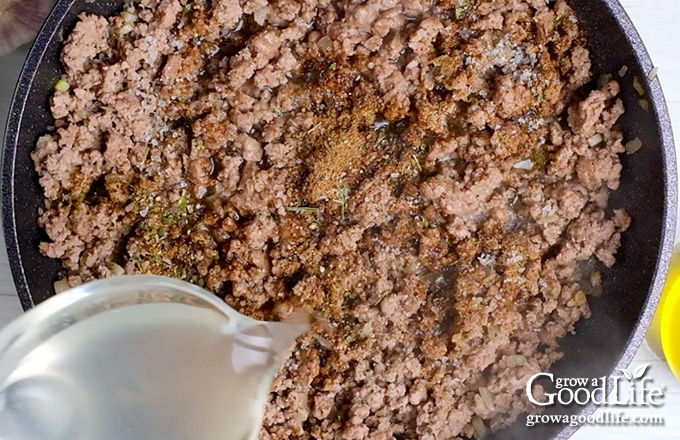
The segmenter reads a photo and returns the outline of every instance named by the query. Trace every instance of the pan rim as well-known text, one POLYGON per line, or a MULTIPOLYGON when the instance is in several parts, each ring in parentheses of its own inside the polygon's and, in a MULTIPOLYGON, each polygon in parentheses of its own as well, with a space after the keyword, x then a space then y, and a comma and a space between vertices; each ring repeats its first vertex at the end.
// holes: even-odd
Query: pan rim
POLYGON ((2 211, 1 217, 6 249, 14 283, 23 310, 27 311, 36 305, 29 289, 19 246, 15 213, 15 188, 14 179, 16 171, 16 156, 18 151, 19 137, 24 111, 28 98, 28 92, 39 69, 49 44, 55 37, 66 15, 77 0, 58 0, 39 32, 30 50, 19 75, 9 110, 7 122, 3 139, 2 158, 2 178, 0 184, 2 211))
MULTIPOLYGON (((614 386, 613 373, 628 367, 640 348, 653 318, 662 294, 669 267, 674 244, 677 219, 678 189, 677 163, 674 139, 668 107, 658 78, 651 80, 646 74, 642 80, 649 93, 661 141, 660 146, 664 172, 664 210, 659 248, 656 264, 645 302, 640 312, 639 317, 618 360, 613 366, 607 377, 607 390, 611 391, 614 386)), ((601 0, 618 24, 643 72, 650 72, 655 67, 638 31, 619 0, 601 0)), ((553 440, 568 440, 581 426, 568 425, 559 431, 553 440)), ((579 416, 587 416, 593 414, 598 408, 592 401, 579 412, 579 416)))

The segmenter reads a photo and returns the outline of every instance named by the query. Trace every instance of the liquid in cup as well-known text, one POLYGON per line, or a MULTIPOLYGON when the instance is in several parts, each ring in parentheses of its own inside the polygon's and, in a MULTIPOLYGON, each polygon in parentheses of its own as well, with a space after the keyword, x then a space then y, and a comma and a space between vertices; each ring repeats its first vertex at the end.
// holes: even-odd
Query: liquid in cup
POLYGON ((66 323, 19 335, 14 341, 6 344, 5 332, 13 332, 13 323, 0 336, 0 440, 118 440, 149 439, 242 440, 257 439, 272 380, 284 355, 296 338, 308 329, 309 322, 269 323, 256 321, 238 314, 207 293, 185 283, 153 276, 130 276, 117 279, 117 289, 135 289, 142 299, 140 303, 118 305, 102 310, 97 309, 116 301, 117 295, 109 288, 105 302, 93 307, 84 307, 98 292, 82 295, 88 286, 82 286, 81 292, 64 292, 53 299, 63 303, 53 306, 47 302, 20 318, 29 318, 33 312, 51 317, 61 314, 66 323), (188 289, 190 293, 180 292, 184 302, 172 299, 171 290, 163 283, 171 283, 188 289), (21 342, 22 337, 30 340, 28 346, 21 342), (69 300, 74 303, 63 306, 69 300))

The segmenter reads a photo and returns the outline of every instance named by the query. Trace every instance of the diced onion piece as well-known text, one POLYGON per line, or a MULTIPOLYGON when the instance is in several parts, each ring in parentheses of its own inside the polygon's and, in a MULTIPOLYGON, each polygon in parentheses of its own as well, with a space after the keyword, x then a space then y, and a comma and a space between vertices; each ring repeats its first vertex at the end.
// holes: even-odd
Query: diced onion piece
POLYGON ((323 36, 317 43, 318 47, 322 50, 331 50, 333 47, 333 43, 332 39, 328 36, 323 36))
POLYGON ((641 96, 645 96, 645 89, 639 78, 636 75, 633 80, 633 87, 637 93, 641 96))
POLYGON ((574 297, 574 300, 577 306, 579 307, 583 306, 587 304, 587 298, 585 293, 581 290, 580 290, 578 291, 577 291, 574 297))
POLYGON ((121 35, 126 35, 133 31, 134 27, 133 24, 129 23, 126 23, 120 28, 119 33, 121 35))
POLYGON ((517 355, 508 355, 506 359, 506 364, 507 362, 508 367, 512 368, 526 365, 527 361, 526 357, 523 355, 515 354, 517 355))
POLYGON ((594 287, 601 286, 602 282, 602 276, 600 272, 599 271, 595 271, 591 273, 590 278, 591 285, 594 287))
POLYGON ((309 409, 308 394, 306 393, 301 393, 301 397, 299 401, 296 400, 296 404, 298 408, 299 408, 295 418, 299 424, 303 424, 309 417, 309 412, 308 407, 309 409))
POLYGON ((474 185, 473 185, 470 191, 474 196, 484 198, 488 197, 493 191, 493 188, 489 185, 485 183, 478 183, 474 185))
POLYGON ((70 85, 66 80, 62 79, 60 79, 55 85, 55 90, 59 92, 66 92, 70 90, 70 85))
POLYGON ((253 12, 253 18, 256 23, 261 26, 264 25, 266 19, 269 11, 267 7, 264 7, 257 10, 253 12))
POLYGON ((367 338, 374 338, 375 336, 372 324, 368 322, 363 325, 363 326, 360 333, 362 337, 367 338))
POLYGON ((587 290, 586 294, 590 296, 596 297, 600 297, 603 293, 602 280, 602 276, 599 271, 595 271, 591 273, 590 278, 591 288, 587 290))
POLYGON ((111 271, 114 276, 121 276, 125 274, 125 270, 123 267, 116 263, 112 263, 111 266, 111 271))
POLYGON ((473 428, 475 432, 475 436, 477 440, 481 440, 483 438, 488 434, 488 430, 482 419, 476 416, 472 416, 472 422, 473 428))
POLYGON ((66 279, 66 277, 55 282, 53 286, 56 294, 58 294, 70 289, 71 287, 66 279))
POLYGON ((495 409, 494 398, 494 396, 487 387, 480 387, 479 389, 479 393, 481 397, 482 400, 489 410, 492 411, 495 409))
POLYGON ((493 326, 489 326, 487 330, 488 335, 491 341, 496 341, 500 339, 501 337, 501 333, 499 329, 497 327, 493 326))
POLYGON ((637 152, 641 149, 643 145, 641 140, 637 137, 636 138, 626 143, 625 146, 626 153, 629 155, 635 154, 637 152))
POLYGON ((621 78, 625 77, 628 71, 628 67, 629 66, 626 65, 622 66, 618 73, 621 78))
POLYGON ((134 23, 136 22, 138 17, 134 14, 127 12, 123 12, 121 15, 122 19, 127 23, 134 23))
POLYGON ((513 165, 513 168, 517 169, 530 170, 533 168, 534 164, 532 160, 528 159, 521 161, 513 165))
POLYGON ((321 335, 315 335, 315 338, 323 348, 330 351, 334 350, 333 344, 330 343, 326 338, 321 335))
POLYGON ((657 77, 658 75, 659 67, 658 66, 654 66, 648 74, 647 77, 650 81, 654 81, 657 77))
POLYGON ((588 139, 588 144, 590 147, 594 147, 602 143, 604 139, 602 135, 598 133, 588 139))
POLYGON ((550 224, 558 221, 561 218, 557 215, 548 215, 541 217, 540 222, 546 224, 550 224))
POLYGON ((459 348, 462 354, 469 354, 472 349, 472 348, 468 342, 463 338, 463 336, 457 334, 457 335, 452 336, 451 341, 452 342, 459 348))
POLYGON ((642 107, 645 111, 649 111, 650 109, 650 105, 648 100, 643 98, 644 99, 639 99, 638 102, 641 108, 642 107))
POLYGON ((586 293, 588 296, 597 297, 601 297, 603 294, 603 289, 602 285, 596 285, 598 286, 593 285, 586 293))

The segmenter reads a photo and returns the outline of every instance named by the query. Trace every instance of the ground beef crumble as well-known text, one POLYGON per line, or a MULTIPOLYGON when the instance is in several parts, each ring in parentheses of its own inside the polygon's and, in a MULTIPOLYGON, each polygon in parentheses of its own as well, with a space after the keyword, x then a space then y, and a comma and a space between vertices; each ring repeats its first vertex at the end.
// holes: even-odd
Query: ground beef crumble
POLYGON ((561 358, 557 340, 590 314, 587 294, 600 291, 597 264, 611 266, 630 217, 623 211, 605 214, 609 193, 620 185, 622 134, 613 127, 623 112, 618 83, 609 79, 591 88, 590 58, 574 15, 565 1, 507 0, 370 0, 364 3, 321 0, 142 0, 127 4, 123 13, 107 19, 84 13, 65 43, 62 59, 69 90, 60 87, 52 101, 55 129, 41 138, 32 156, 46 197, 39 221, 50 239, 40 245, 43 254, 63 261, 66 279, 71 285, 124 272, 164 274, 205 286, 238 310, 258 319, 285 319, 301 308, 318 318, 313 332, 300 338, 274 382, 261 439, 455 439, 477 437, 509 425, 524 411, 534 411, 523 393, 527 378, 561 358))

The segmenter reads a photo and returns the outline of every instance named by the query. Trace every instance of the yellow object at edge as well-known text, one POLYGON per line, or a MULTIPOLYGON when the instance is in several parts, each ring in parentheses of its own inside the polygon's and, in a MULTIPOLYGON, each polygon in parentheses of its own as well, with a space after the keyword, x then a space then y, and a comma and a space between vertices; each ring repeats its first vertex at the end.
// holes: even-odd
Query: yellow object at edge
MULTIPOLYGON (((669 275, 664 291, 662 302, 659 306, 660 328, 662 347, 667 361, 676 378, 680 379, 680 266, 677 261, 671 264, 669 275)), ((676 253, 673 258, 677 260, 678 254, 676 253)))

